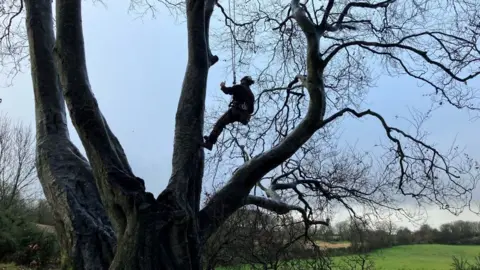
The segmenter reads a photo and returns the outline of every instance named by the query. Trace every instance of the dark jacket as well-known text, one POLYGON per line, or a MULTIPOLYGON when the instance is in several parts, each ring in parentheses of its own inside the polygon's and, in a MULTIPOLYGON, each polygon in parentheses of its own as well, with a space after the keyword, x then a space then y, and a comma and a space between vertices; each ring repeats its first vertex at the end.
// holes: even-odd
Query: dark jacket
POLYGON ((246 111, 251 115, 254 111, 254 106, 255 98, 253 93, 249 87, 245 85, 239 84, 238 84, 231 87, 222 87, 221 90, 226 94, 232 95, 233 96, 231 106, 234 106, 238 108, 241 108, 242 104, 246 105, 246 111))

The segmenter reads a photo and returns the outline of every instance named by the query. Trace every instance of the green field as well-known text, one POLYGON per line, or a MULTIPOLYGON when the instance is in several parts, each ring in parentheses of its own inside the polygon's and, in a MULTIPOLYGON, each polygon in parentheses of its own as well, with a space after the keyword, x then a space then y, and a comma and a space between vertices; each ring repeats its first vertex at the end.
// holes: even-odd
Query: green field
POLYGON ((380 250, 372 253, 371 256, 375 263, 376 269, 384 269, 399 270, 403 269, 414 270, 432 269, 439 270, 447 270, 451 269, 453 260, 452 261, 452 256, 463 257, 473 262, 476 256, 480 254, 480 246, 460 246, 438 245, 412 245, 408 246, 399 246, 387 249, 380 250))
MULTIPOLYGON (((462 257, 473 262, 476 256, 480 254, 480 245, 476 246, 462 246, 438 245, 417 245, 399 246, 372 252, 369 258, 373 260, 375 264, 375 269, 380 270, 448 270, 452 269, 453 256, 462 257)), ((339 257, 335 257, 334 260, 335 264, 342 264, 342 261, 347 260, 349 256, 343 256, 339 257)), ((252 269, 249 267, 234 267, 230 268, 217 268, 220 270, 243 270, 252 269)))

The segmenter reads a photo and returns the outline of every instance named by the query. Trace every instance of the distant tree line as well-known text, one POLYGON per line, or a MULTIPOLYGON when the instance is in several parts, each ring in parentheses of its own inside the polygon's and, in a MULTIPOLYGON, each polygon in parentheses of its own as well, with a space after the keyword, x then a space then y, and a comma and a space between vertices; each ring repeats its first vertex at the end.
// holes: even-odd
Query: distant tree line
POLYGON ((395 237, 398 244, 421 244, 430 243, 456 245, 476 245, 480 244, 480 222, 466 221, 460 220, 443 224, 437 229, 425 224, 415 231, 411 231, 407 228, 402 228, 398 230, 395 237))
POLYGON ((338 223, 332 227, 325 227, 318 230, 313 238, 328 241, 347 241, 351 243, 351 248, 355 250, 359 249, 368 250, 390 247, 397 245, 424 244, 472 245, 476 245, 480 244, 480 222, 458 220, 456 221, 443 224, 438 228, 434 228, 427 224, 422 225, 418 230, 411 230, 405 227, 397 227, 392 221, 379 222, 374 226, 369 226, 360 222, 345 221, 338 223))

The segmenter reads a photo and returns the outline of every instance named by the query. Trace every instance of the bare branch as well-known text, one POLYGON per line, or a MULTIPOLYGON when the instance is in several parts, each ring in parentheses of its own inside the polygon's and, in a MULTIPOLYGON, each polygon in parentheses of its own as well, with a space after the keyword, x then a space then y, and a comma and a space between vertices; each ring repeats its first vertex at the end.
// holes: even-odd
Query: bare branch
POLYGON ((34 138, 30 128, 20 123, 14 125, 9 117, 2 115, 0 118, 0 207, 7 209, 13 206, 19 199, 23 200, 34 194, 30 189, 36 180, 34 142, 34 138))
POLYGON ((261 197, 248 195, 245 200, 246 205, 250 204, 255 205, 260 207, 274 212, 281 215, 285 214, 291 211, 297 211, 301 213, 303 218, 306 225, 322 225, 329 226, 329 220, 324 221, 318 220, 313 221, 309 220, 305 211, 303 208, 296 206, 287 204, 282 202, 269 199, 261 197))
POLYGON ((392 3, 396 1, 397 0, 386 0, 374 4, 365 2, 351 2, 347 4, 341 13, 336 23, 338 25, 342 25, 346 16, 347 16, 350 10, 351 9, 355 7, 373 9, 375 9, 383 7, 387 7, 392 3))
POLYGON ((416 54, 422 58, 428 63, 441 69, 450 76, 454 79, 461 82, 465 82, 480 75, 480 71, 477 71, 462 78, 453 73, 451 70, 441 63, 430 58, 426 52, 410 46, 402 44, 401 45, 402 41, 414 36, 414 35, 404 38, 396 43, 388 44, 375 42, 359 41, 348 42, 341 45, 336 48, 325 58, 325 62, 327 63, 341 50, 350 46, 355 46, 355 45, 368 47, 391 48, 398 48, 407 50, 412 52, 416 54))
POLYGON ((329 0, 323 16, 321 23, 319 27, 321 29, 326 29, 328 24, 328 17, 329 17, 335 2, 334 0, 329 0))
POLYGON ((6 76, 8 80, 5 80, 6 86, 10 86, 11 82, 18 73, 22 72, 23 64, 28 58, 28 45, 23 21, 24 17, 23 15, 25 11, 24 1, 8 0, 0 2, 0 73, 6 76))

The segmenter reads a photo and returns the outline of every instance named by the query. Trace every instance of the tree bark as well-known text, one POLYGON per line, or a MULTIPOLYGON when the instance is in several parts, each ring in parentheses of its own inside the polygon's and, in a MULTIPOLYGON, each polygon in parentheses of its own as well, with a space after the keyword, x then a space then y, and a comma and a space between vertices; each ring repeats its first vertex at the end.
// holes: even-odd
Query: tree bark
POLYGON ((62 248, 62 269, 106 269, 113 258, 115 242, 115 237, 112 227, 100 200, 91 170, 87 161, 69 139, 64 101, 59 85, 57 73, 53 60, 54 33, 53 26, 52 6, 50 0, 26 0, 26 23, 30 48, 31 67, 35 101, 36 123, 36 159, 38 175, 47 199, 53 209, 56 225, 62 248))

